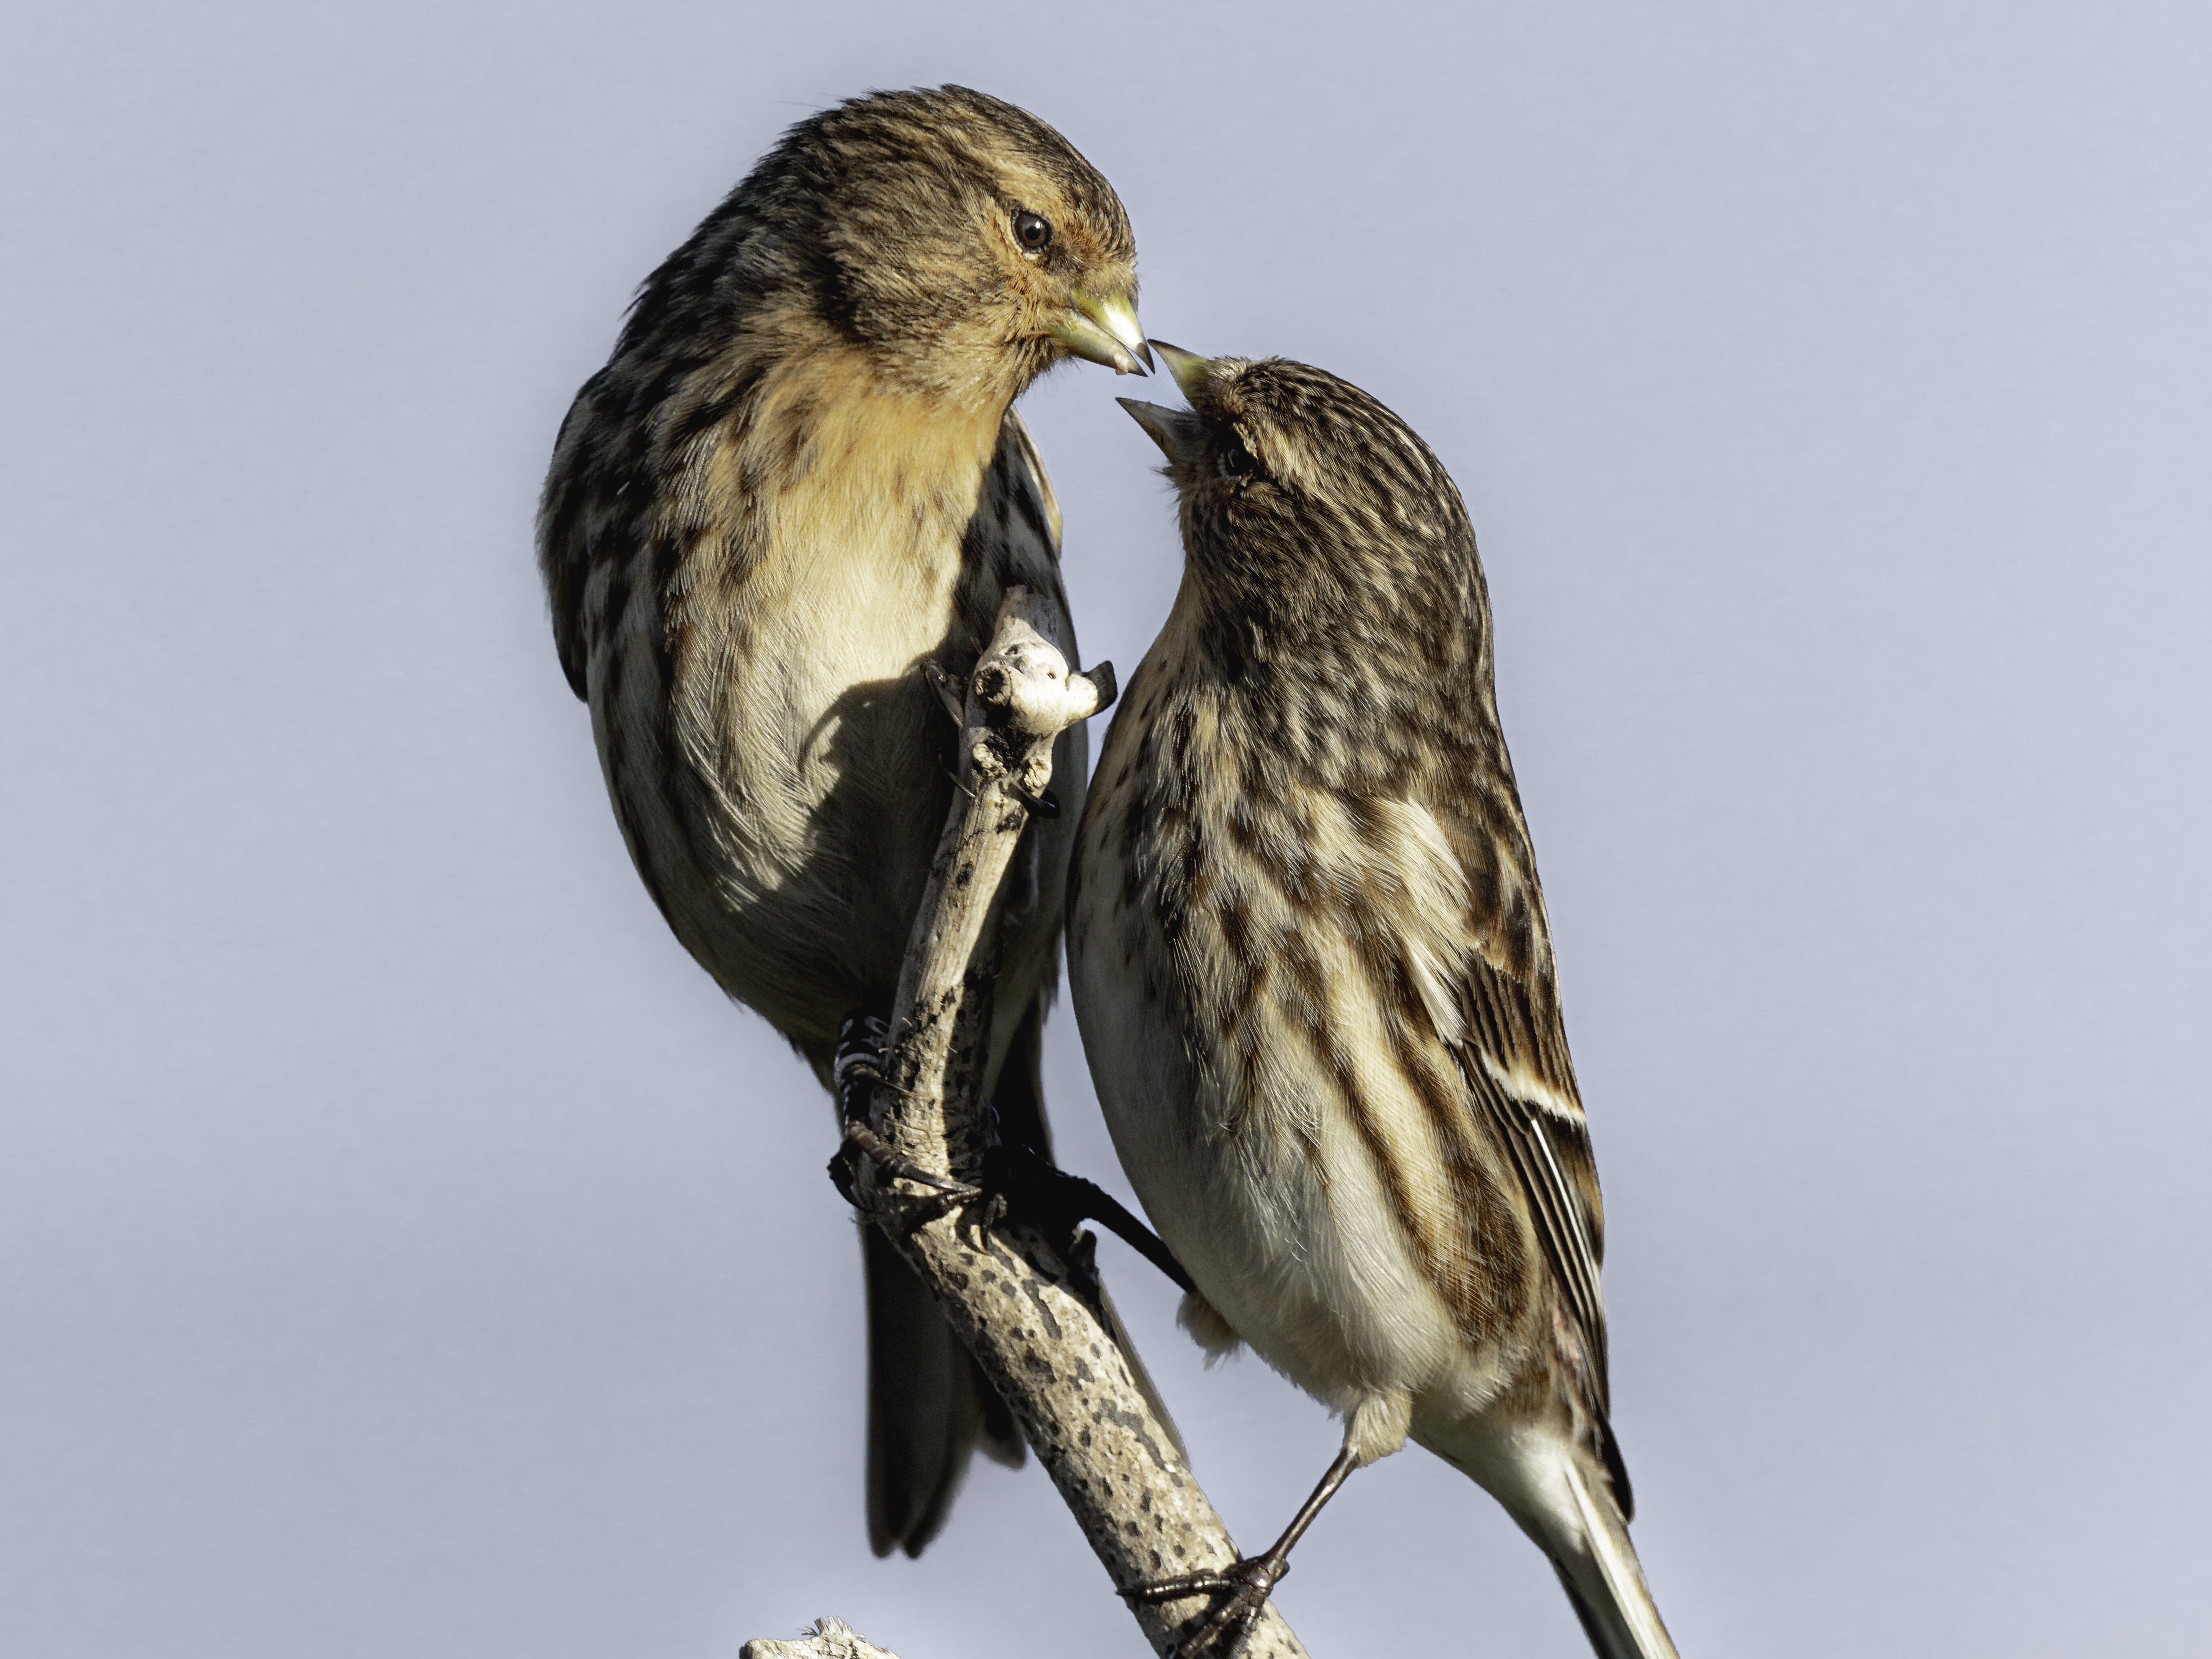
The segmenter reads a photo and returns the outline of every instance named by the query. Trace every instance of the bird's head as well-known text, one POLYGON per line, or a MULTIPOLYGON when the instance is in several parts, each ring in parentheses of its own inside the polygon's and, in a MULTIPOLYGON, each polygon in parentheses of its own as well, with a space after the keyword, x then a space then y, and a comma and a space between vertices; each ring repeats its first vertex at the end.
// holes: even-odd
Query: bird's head
POLYGON ((1458 588, 1474 564, 1473 537, 1462 501, 1441 462, 1412 429, 1373 397, 1326 371, 1285 359, 1208 359, 1155 340, 1152 346, 1189 401, 1188 410, 1119 399, 1167 456, 1166 473, 1178 491, 1187 556, 1200 579, 1237 588, 1245 604, 1294 592, 1332 615, 1413 602, 1426 589, 1458 588))
POLYGON ((787 296, 865 349, 878 368, 915 390, 980 406, 1008 403, 1042 371, 1073 356, 1129 373, 1145 373, 1149 354, 1136 312, 1135 246, 1127 216, 1112 186, 1057 131, 1011 103, 951 86, 860 97, 799 124, 732 199, 747 221, 782 242, 744 251, 786 276, 787 296))

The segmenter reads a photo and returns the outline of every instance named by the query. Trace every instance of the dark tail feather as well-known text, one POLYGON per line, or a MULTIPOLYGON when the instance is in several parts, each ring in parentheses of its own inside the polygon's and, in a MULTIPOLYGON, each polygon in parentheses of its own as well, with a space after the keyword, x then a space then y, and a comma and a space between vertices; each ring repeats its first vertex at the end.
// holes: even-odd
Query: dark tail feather
POLYGON ((941 1529, 966 1470, 971 1449, 987 1422, 986 1398, 1002 1418, 1006 1410, 990 1391, 923 1284, 878 1228, 864 1224, 861 1229, 866 1281, 869 1362, 866 1506, 871 1547, 879 1557, 897 1547, 916 1556, 941 1529))
MULTIPOLYGON (((1035 995, 1015 1034, 999 1074, 992 1098, 1000 1139, 1030 1149, 1048 1160, 1051 1157, 1050 1135, 1044 1112, 1042 1073, 1042 1029, 1048 1003, 1044 994, 1035 995)), ((971 1358, 969 1364, 982 1415, 981 1449, 996 1462, 1012 1468, 1023 1466, 1027 1449, 1012 1414, 971 1358)))
MULTIPOLYGON (((869 1334, 869 1407, 866 1488, 870 1544, 879 1557, 896 1548, 917 1556, 943 1528, 975 1449, 1010 1468, 1022 1465, 1026 1448, 1012 1414, 948 1325, 927 1290, 890 1244, 872 1226, 863 1226, 869 1334)), ((1041 1047, 1044 999, 1039 995, 1024 1017, 1003 1065, 992 1097, 1001 1138, 1049 1156, 1049 1139, 1042 1108, 1041 1047)))
POLYGON ((1026 1147, 1048 1161, 1052 1156, 1050 1137, 1044 1114, 1042 1070, 1042 1030, 1046 1010, 1046 997, 1040 993, 1033 1000, 1012 1040, 991 1097, 1001 1140, 1026 1147))

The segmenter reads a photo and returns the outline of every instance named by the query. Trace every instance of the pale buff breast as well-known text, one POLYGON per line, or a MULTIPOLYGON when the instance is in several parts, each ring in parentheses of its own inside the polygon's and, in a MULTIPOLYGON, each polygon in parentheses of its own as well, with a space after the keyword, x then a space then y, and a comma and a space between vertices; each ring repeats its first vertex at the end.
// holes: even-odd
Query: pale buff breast
MULTIPOLYGON (((930 658, 957 669, 978 650, 1008 580, 1060 592, 1052 532, 1007 497, 1017 488, 1048 504, 1049 494, 1016 420, 954 419, 857 380, 830 359, 770 383, 743 432, 705 437, 672 512, 681 520, 736 529, 701 541, 663 605, 678 774, 674 784, 611 778, 635 848, 643 842, 659 866, 648 874, 678 935, 721 984, 811 1051, 828 1042, 844 1012, 895 981, 921 884, 949 806, 950 728, 919 669, 930 658)), ((1017 1006, 1022 974, 1041 976, 1053 929, 1045 923, 1041 943, 1018 932, 1008 952, 1017 1006)))

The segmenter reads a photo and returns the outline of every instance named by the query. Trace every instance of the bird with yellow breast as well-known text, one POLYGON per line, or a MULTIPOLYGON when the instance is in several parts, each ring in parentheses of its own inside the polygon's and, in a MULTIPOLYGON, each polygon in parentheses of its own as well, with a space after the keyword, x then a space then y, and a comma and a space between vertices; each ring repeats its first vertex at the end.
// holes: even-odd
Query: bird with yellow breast
MULTIPOLYGON (((957 87, 863 96, 800 121, 642 286, 607 365, 582 386, 562 428, 542 499, 538 539, 561 665, 585 701, 617 818, 640 878, 679 941, 732 997, 761 1012, 829 1082, 841 1027, 854 1014, 886 1012, 951 798, 954 739, 921 666, 963 672, 987 643, 1006 589, 1021 584, 1058 603, 1068 651, 1057 507, 1040 458, 1012 404, 1038 375, 1072 356, 1143 373, 1132 233, 1114 189, 1057 131, 1012 104, 957 87)), ((864 1227, 870 1354, 867 1516, 873 1547, 917 1553, 939 1528, 974 1445, 1018 1462, 1014 1425, 908 1268, 875 1229, 864 1227)), ((1053 985, 1066 854, 1085 784, 1085 738, 1077 726, 1059 743, 1053 787, 1067 815, 1032 826, 1008 913, 986 1085, 1009 1146, 1048 1152, 1037 1066, 1038 1031, 1053 985)))

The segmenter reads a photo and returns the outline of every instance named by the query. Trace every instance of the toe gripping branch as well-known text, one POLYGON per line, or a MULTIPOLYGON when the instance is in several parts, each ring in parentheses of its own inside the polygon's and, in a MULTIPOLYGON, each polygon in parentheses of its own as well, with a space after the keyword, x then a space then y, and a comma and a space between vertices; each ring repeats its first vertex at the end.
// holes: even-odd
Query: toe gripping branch
POLYGON ((1222 1596, 1193 1629, 1178 1637, 1172 1651, 1180 1659, 1235 1659, 1247 1642, 1273 1589, 1290 1569, 1287 1557, 1264 1556, 1241 1559, 1221 1571, 1154 1583, 1119 1592, 1131 1604, 1156 1604, 1203 1593, 1222 1596))
POLYGON ((1030 1222, 1054 1238, 1072 1238, 1079 1223, 1094 1220, 1127 1243, 1186 1293, 1196 1290, 1194 1282, 1163 1241, 1134 1214, 1095 1182, 1063 1170, 1030 1147, 999 1142, 984 1154, 984 1180, 986 1189, 1006 1199, 1010 1213, 1030 1222))
POLYGON ((1089 1252, 1074 1247, 1078 1226, 1094 1220, 1130 1245, 1186 1293, 1196 1286, 1162 1240, 1123 1205, 1094 1182, 1061 1170, 1030 1147, 996 1142, 985 1152, 981 1186, 936 1176, 901 1157, 870 1126, 873 1091, 885 1085, 881 1057, 889 1035, 884 1020, 870 1013, 854 1012, 841 1026, 831 1074, 844 1126, 842 1141, 828 1165, 830 1178, 848 1203, 861 1207, 854 1181, 859 1158, 866 1157, 883 1175, 930 1188, 932 1200, 946 1206, 988 1202, 990 1223, 1009 1216, 1029 1223, 1071 1251, 1071 1264, 1085 1281, 1096 1281, 1089 1252))
POLYGON ((1133 1604, 1156 1604, 1197 1595, 1221 1596, 1189 1633, 1178 1638, 1173 1651, 1181 1659, 1194 1659, 1202 1653, 1209 1659, 1237 1659, 1274 1589, 1289 1571, 1291 1552, 1357 1465, 1350 1446, 1341 1449, 1280 1537, 1261 1556, 1243 1558, 1224 1569, 1151 1583, 1119 1591, 1123 1599, 1133 1604))
POLYGON ((830 1161, 827 1172, 840 1194, 856 1209, 865 1208, 854 1183, 859 1158, 866 1157, 885 1176, 927 1187, 943 1204, 969 1204, 987 1196, 983 1189, 936 1176, 902 1158, 870 1127, 874 1090, 888 1086, 881 1065, 889 1032, 884 1019, 865 1011, 854 1011, 842 1022, 832 1065, 832 1085, 837 1098, 843 1130, 839 1148, 830 1161))

